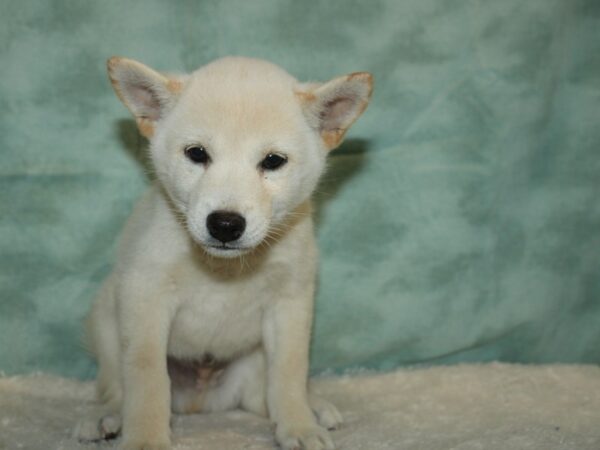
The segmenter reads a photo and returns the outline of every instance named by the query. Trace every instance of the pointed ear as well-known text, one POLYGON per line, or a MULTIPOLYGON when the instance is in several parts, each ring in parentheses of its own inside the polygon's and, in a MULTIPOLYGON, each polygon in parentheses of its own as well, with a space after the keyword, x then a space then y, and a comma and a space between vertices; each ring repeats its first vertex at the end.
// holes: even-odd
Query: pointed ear
POLYGON ((359 72, 336 78, 321 85, 308 84, 300 87, 296 94, 300 99, 305 114, 311 126, 319 132, 327 149, 332 150, 340 145, 346 132, 367 107, 372 92, 373 78, 371 74, 366 72, 359 72))
POLYGON ((168 77, 134 60, 112 56, 107 62, 107 67, 110 80, 117 95, 134 116, 141 134, 149 139, 153 135, 156 123, 164 114, 167 109, 172 106, 182 89, 183 83, 179 80, 168 77))

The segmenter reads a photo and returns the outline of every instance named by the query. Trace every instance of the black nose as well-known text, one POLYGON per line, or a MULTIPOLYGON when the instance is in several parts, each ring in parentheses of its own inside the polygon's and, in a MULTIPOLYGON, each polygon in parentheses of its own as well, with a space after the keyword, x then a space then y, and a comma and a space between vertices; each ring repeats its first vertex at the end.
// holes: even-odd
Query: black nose
POLYGON ((220 211, 216 211, 208 215, 206 222, 207 229, 212 237, 224 243, 234 241, 240 238, 245 229, 246 223, 245 218, 239 214, 234 212, 220 211))

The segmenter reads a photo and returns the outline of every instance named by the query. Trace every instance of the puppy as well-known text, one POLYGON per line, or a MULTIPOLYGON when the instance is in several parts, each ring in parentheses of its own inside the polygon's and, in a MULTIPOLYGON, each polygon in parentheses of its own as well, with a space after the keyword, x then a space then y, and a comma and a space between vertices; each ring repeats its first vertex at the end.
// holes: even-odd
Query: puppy
POLYGON ((86 324, 87 342, 98 362, 97 392, 102 405, 95 415, 81 423, 77 432, 81 440, 96 440, 114 437, 122 430, 122 450, 165 449, 170 448, 170 414, 218 411, 240 408, 268 417, 276 424, 276 439, 282 449, 334 449, 328 430, 341 424, 341 416, 332 404, 307 392, 307 375, 317 257, 309 199, 324 169, 327 153, 340 144, 347 130, 366 108, 372 91, 372 76, 366 72, 354 73, 323 83, 302 84, 280 68, 266 61, 231 56, 211 63, 188 75, 170 77, 133 60, 115 57, 108 60, 108 72, 117 95, 133 115, 142 134, 149 139, 151 159, 157 179, 137 205, 123 232, 113 273, 107 278, 94 302, 86 324))

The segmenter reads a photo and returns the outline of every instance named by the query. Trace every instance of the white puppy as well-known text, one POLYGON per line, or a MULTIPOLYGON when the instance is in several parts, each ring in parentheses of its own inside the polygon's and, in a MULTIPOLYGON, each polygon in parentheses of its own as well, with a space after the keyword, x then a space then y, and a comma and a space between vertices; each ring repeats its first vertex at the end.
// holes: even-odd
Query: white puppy
POLYGON ((342 419, 333 405, 307 393, 308 358, 317 258, 309 199, 325 166, 327 151, 338 146, 348 128, 366 108, 373 87, 371 74, 355 73, 323 83, 302 84, 276 65, 260 60, 236 57, 220 59, 186 76, 167 76, 134 61, 116 57, 108 60, 108 70, 116 93, 132 113, 142 134, 150 140, 150 153, 157 179, 136 207, 123 232, 116 265, 95 300, 87 322, 88 343, 99 363, 97 386, 102 407, 97 416, 81 423, 77 433, 82 440, 107 439, 122 431, 123 450, 166 449, 170 447, 170 412, 222 411, 239 407, 271 418, 276 425, 276 439, 283 449, 330 449, 335 448, 326 429, 338 426, 342 419))

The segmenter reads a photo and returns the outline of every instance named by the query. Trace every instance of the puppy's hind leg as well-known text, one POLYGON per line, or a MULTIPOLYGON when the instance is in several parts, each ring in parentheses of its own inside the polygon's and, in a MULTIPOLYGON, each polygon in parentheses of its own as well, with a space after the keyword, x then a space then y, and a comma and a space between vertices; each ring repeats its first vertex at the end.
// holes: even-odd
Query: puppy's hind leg
POLYGON ((113 439, 117 437, 121 430, 121 417, 119 413, 112 414, 107 410, 101 407, 98 407, 86 417, 78 422, 72 435, 81 442, 95 442, 113 439))
POLYGON ((95 441, 114 438, 119 434, 121 427, 121 417, 122 391, 120 379, 120 349, 118 339, 117 321, 115 307, 114 288, 109 277, 102 286, 86 320, 86 346, 96 357, 98 364, 98 374, 96 384, 97 399, 100 403, 89 416, 80 421, 75 430, 76 437, 82 441, 95 441))
POLYGON ((308 401, 309 405, 315 416, 319 425, 329 430, 334 430, 339 428, 343 422, 342 416, 338 410, 333 404, 321 397, 311 393, 309 388, 308 401))
MULTIPOLYGON (((266 399, 266 385, 267 377, 265 352, 259 349, 231 363, 217 382, 215 386, 208 389, 203 402, 202 411, 217 411, 238 408, 266 417, 268 413, 266 399)), ((316 394, 311 393, 309 388, 308 403, 319 425, 329 430, 338 429, 343 421, 342 416, 334 405, 316 394)))
POLYGON ((216 374, 214 379, 209 383, 203 396, 202 411, 207 412, 224 411, 239 408, 263 416, 267 416, 267 410, 265 398, 265 385, 264 353, 259 349, 241 357, 227 365, 220 374, 216 374))

